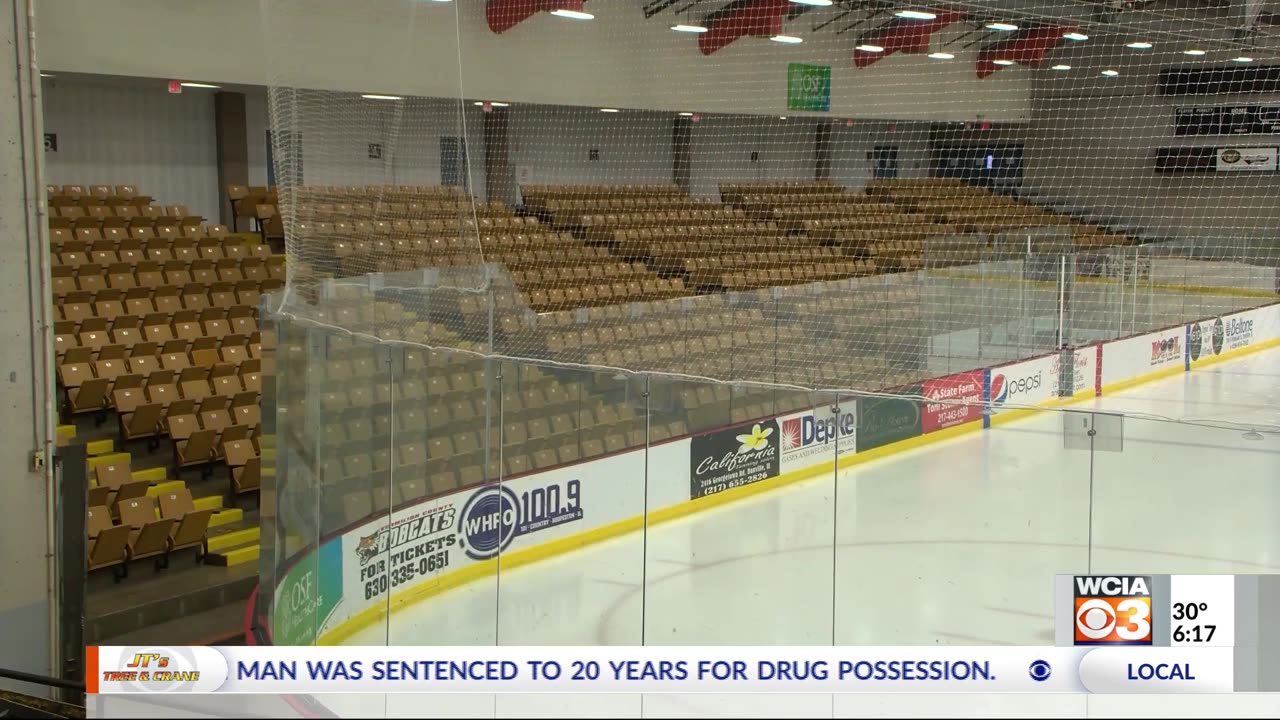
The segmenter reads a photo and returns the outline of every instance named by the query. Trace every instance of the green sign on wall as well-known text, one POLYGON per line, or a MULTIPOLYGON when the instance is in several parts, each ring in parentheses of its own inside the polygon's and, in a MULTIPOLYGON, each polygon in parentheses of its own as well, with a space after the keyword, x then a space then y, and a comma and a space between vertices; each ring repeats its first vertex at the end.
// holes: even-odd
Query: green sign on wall
POLYGON ((791 63, 788 67, 788 109, 793 110, 826 112, 830 110, 831 80, 831 67, 796 63, 791 63))
POLYGON ((274 617, 272 625, 273 644, 282 646, 313 645, 323 631, 328 620, 343 594, 341 539, 335 539, 322 546, 318 552, 296 564, 287 573, 276 590, 274 617))

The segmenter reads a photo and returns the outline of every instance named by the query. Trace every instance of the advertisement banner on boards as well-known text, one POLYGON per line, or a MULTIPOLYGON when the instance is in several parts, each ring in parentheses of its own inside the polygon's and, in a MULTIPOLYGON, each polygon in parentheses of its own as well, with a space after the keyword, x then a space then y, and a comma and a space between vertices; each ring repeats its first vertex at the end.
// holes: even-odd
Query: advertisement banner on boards
POLYGON ((736 487, 762 481, 777 476, 780 471, 780 440, 774 420, 764 420, 694 436, 690 441, 690 498, 695 499, 718 493, 736 487))
POLYGON ((1046 356, 1023 362, 992 368, 988 401, 993 413, 998 414, 1014 408, 1040 405, 1056 396, 1058 356, 1046 356))
POLYGON ((981 419, 981 406, 983 398, 984 370, 975 370, 934 379, 925 380, 922 384, 922 391, 925 398, 921 420, 922 433, 927 433, 981 419))
POLYGON ((287 570, 284 577, 277 585, 272 623, 272 643, 276 645, 311 645, 326 628, 343 595, 344 568, 341 538, 335 538, 322 545, 319 550, 302 559, 287 570))
POLYGON ((839 402, 839 412, 834 414, 828 406, 782 416, 776 419, 780 448, 780 473, 786 473, 856 453, 856 400, 848 399, 839 402))
MULTIPOLYGON (((1071 354, 1071 359, 1073 364, 1072 371, 1071 394, 1092 393, 1096 384, 1098 350, 1097 346, 1088 346, 1074 350, 1071 354)), ((1061 372, 1061 356, 1055 354, 1053 375, 1058 376, 1061 372)), ((1054 386, 1058 388, 1058 380, 1055 376, 1054 386)))
MULTIPOLYGON (((324 585, 320 604, 337 603, 328 613, 328 621, 314 626, 316 637, 372 605, 385 604, 390 594, 429 582, 436 582, 442 575, 518 550, 586 529, 584 520, 591 519, 593 505, 612 511, 618 520, 633 508, 610 508, 609 482, 585 483, 579 476, 588 466, 572 466, 513 479, 508 482, 484 485, 412 505, 360 525, 328 543, 322 550, 321 566, 339 569, 320 576, 331 585, 324 585), (339 578, 340 587, 332 584, 331 577, 339 578)), ((612 470, 616 483, 631 488, 640 487, 642 464, 619 455, 599 460, 598 468, 612 470)), ((277 598, 287 591, 288 578, 277 588, 277 598)))
POLYGON ((1104 343, 1102 347, 1102 383, 1103 387, 1119 382, 1127 381, 1155 372, 1170 370, 1183 365, 1185 361, 1186 326, 1179 326, 1175 328, 1104 343))
POLYGON ((923 386, 918 383, 896 390, 893 396, 880 396, 860 397, 858 404, 858 415, 856 443, 858 453, 910 438, 919 436, 923 433, 920 397, 923 393, 923 386))
POLYGON ((1280 336, 1280 306, 1267 306, 1193 323, 1188 326, 1187 343, 1187 354, 1190 364, 1194 365, 1222 354, 1268 341, 1280 336))

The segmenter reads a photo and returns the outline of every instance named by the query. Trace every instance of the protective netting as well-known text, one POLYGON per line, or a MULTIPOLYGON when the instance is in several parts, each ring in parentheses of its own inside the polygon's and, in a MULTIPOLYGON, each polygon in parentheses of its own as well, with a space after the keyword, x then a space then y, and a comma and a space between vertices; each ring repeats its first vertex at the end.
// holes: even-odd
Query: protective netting
POLYGON ((512 359, 731 382, 869 393, 1267 304, 1276 290, 1277 153, 1280 113, 1268 15, 1248 14, 1249 3, 951 3, 944 6, 780 0, 469 0, 457 3, 386 0, 357 7, 334 0, 262 0, 270 48, 271 122, 290 277, 278 311, 370 338, 512 359), (317 43, 333 48, 332 66, 311 63, 317 43), (372 43, 385 50, 373 58, 350 51, 372 43))

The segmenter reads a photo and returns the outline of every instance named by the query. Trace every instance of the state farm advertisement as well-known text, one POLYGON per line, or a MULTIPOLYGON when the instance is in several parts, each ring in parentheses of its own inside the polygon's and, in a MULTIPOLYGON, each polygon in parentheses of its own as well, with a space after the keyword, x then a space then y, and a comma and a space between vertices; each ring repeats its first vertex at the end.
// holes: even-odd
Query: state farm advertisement
POLYGON ((922 431, 927 433, 980 419, 984 379, 984 370, 976 370, 935 379, 925 380, 923 384, 923 394, 925 398, 922 416, 922 431))

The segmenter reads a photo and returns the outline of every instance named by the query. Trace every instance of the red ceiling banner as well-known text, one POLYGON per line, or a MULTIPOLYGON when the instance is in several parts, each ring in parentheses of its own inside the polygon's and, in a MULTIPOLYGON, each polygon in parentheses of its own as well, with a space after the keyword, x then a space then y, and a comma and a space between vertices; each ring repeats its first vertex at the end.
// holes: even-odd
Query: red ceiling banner
POLYGON ((489 0, 486 6, 486 19, 492 32, 499 34, 508 30, 539 12, 549 12, 555 10, 564 10, 583 11, 584 0, 489 0))
POLYGON ((882 58, 897 52, 924 53, 929 51, 929 43, 931 35, 949 25, 965 19, 965 13, 959 11, 941 10, 930 10, 937 16, 932 20, 921 20, 902 18, 896 18, 883 27, 861 38, 860 44, 882 47, 884 52, 870 52, 855 50, 854 57, 855 65, 860 68, 869 66, 882 58))

